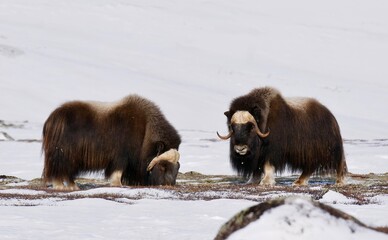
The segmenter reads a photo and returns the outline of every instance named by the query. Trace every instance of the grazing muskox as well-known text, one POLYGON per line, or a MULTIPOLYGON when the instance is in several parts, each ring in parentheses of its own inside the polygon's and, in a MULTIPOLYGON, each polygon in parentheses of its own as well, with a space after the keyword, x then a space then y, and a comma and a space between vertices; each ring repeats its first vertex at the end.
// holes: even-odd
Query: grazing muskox
POLYGON ((251 177, 250 182, 259 181, 264 171, 264 176, 260 183, 264 185, 275 185, 274 172, 282 172, 287 168, 294 172, 301 171, 301 176, 295 181, 293 185, 307 185, 309 177, 314 173, 320 174, 331 174, 336 172, 336 183, 340 185, 344 183, 344 176, 347 170, 344 155, 343 144, 338 123, 330 111, 316 100, 309 98, 285 98, 275 89, 267 87, 255 89, 246 95, 237 98, 232 101, 229 111, 225 112, 229 131, 228 136, 221 136, 217 133, 220 138, 225 140, 230 138, 230 158, 232 166, 239 174, 247 178, 251 177))
POLYGON ((43 177, 46 183, 52 182, 54 189, 67 189, 72 190, 77 188, 74 182, 75 177, 81 173, 105 170, 105 176, 110 178, 112 186, 119 186, 123 184, 134 185, 174 185, 179 168, 179 156, 178 149, 181 142, 180 137, 174 127, 169 123, 156 105, 150 101, 136 95, 130 95, 117 102, 109 103, 75 101, 64 104, 51 113, 43 127, 43 148, 45 160, 44 164, 43 177))

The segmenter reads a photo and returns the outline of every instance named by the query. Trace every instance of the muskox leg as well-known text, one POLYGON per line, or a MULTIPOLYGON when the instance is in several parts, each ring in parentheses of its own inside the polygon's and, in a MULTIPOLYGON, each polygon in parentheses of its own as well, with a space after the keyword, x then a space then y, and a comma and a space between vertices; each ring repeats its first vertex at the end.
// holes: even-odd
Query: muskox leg
POLYGON ((122 187, 121 179, 122 175, 123 172, 121 170, 118 170, 114 171, 110 177, 110 185, 113 187, 122 187))
POLYGON ((343 186, 345 183, 345 176, 347 172, 347 167, 346 163, 344 159, 342 159, 342 160, 339 165, 338 164, 337 170, 336 185, 339 186, 343 186))
POLYGON ((260 185, 267 185, 272 186, 276 184, 274 177, 275 171, 275 167, 272 165, 267 161, 264 165, 264 176, 260 183, 260 185))
POLYGON ((295 181, 294 181, 292 185, 295 186, 304 186, 308 185, 308 181, 312 173, 304 171, 303 171, 300 177, 295 181))

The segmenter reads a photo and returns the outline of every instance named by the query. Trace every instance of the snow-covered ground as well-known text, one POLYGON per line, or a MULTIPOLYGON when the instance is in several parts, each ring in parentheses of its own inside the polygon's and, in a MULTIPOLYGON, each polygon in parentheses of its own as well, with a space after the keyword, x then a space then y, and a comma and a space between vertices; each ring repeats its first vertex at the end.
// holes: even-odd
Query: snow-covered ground
MULTIPOLYGON (((288 1, 224 0, 183 1, 101 0, 0 0, 0 120, 17 126, 0 127, 0 140, 6 140, 5 132, 15 140, 40 139, 42 126, 49 113, 64 101, 76 99, 114 101, 128 94, 136 93, 155 101, 182 136, 181 155, 181 172, 195 171, 207 174, 234 174, 228 164, 228 142, 216 141, 215 131, 226 131, 224 112, 233 98, 246 93, 253 88, 268 85, 276 87, 286 96, 308 96, 316 98, 330 108, 338 120, 345 140, 345 149, 349 171, 355 173, 387 173, 388 169, 388 115, 386 104, 388 97, 388 4, 383 0, 359 1, 352 0, 312 2, 305 0, 288 1)), ((128 204, 96 199, 83 199, 63 202, 47 201, 36 207, 0 206, 0 235, 1 239, 155 239, 212 239, 222 224, 236 212, 255 203, 243 200, 183 201, 149 199, 137 200, 128 204)), ((43 164, 39 142, 0 141, 0 174, 29 179, 40 178, 43 164)), ((388 225, 387 197, 382 195, 374 205, 359 206, 348 203, 338 203, 343 196, 328 203, 358 218, 368 224, 379 226, 388 225)))

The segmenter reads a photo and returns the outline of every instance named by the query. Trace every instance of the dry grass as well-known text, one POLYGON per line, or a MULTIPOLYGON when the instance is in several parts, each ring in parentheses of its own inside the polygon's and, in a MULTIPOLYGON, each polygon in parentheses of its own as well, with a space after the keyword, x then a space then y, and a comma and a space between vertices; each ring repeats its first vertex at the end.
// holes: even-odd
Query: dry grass
MULTIPOLYGON (((139 190, 134 191, 130 194, 124 194, 128 191, 97 191, 91 194, 90 192, 86 193, 85 190, 91 190, 105 187, 109 187, 109 182, 103 179, 77 179, 77 184, 82 191, 70 192, 53 190, 44 186, 40 178, 29 181, 25 181, 16 177, 0 175, 0 190, 15 189, 9 192, 0 192, 0 200, 3 200, 3 205, 22 206, 35 206, 45 204, 55 204, 60 201, 93 198, 103 199, 117 202, 121 204, 134 204, 136 200, 145 198, 156 199, 191 200, 236 199, 244 199, 262 203, 275 200, 285 196, 296 195, 308 196, 315 200, 321 199, 324 194, 331 190, 338 192, 350 198, 355 200, 355 204, 370 204, 372 197, 382 194, 388 194, 388 173, 379 175, 373 174, 361 175, 349 174, 348 179, 349 184, 341 187, 333 186, 334 180, 329 178, 312 178, 309 186, 303 187, 294 187, 291 185, 297 176, 291 177, 280 177, 276 179, 278 185, 271 187, 265 187, 255 184, 245 184, 243 180, 235 176, 213 175, 205 175, 194 172, 187 173, 178 175, 177 185, 173 186, 129 186, 124 188, 131 190, 139 190), (36 190, 31 192, 22 190, 36 190)), ((388 234, 388 226, 381 226, 373 229, 388 234)))
MULTIPOLYGON (((190 172, 183 174, 179 174, 176 186, 156 186, 152 187, 140 186, 128 186, 127 189, 155 189, 170 193, 167 198, 183 200, 199 200, 228 199, 243 199, 260 202, 268 200, 278 196, 300 195, 309 196, 315 200, 319 200, 327 191, 332 190, 340 193, 350 198, 355 200, 356 204, 370 204, 372 197, 381 194, 388 194, 388 174, 377 175, 375 174, 361 175, 349 174, 348 181, 350 183, 342 187, 333 186, 334 180, 329 178, 312 178, 309 186, 303 187, 296 187, 290 186, 296 177, 280 177, 276 179, 278 185, 271 187, 266 187, 255 184, 245 184, 242 179, 234 176, 214 175, 205 175, 194 172, 190 172)), ((35 179, 27 182, 17 178, 4 175, 0 177, 0 189, 22 189, 39 190, 44 191, 44 194, 11 194, 0 193, 0 198, 29 199, 34 199, 57 198, 69 200, 83 198, 101 198, 109 200, 113 200, 124 197, 108 193, 87 195, 81 194, 63 194, 67 192, 53 190, 43 185, 41 179, 35 179)), ((105 180, 101 179, 78 179, 77 183, 81 190, 86 190, 104 187, 109 187, 109 183, 105 180)), ((135 200, 141 198, 156 198, 158 197, 146 195, 123 196, 131 200, 135 200)))

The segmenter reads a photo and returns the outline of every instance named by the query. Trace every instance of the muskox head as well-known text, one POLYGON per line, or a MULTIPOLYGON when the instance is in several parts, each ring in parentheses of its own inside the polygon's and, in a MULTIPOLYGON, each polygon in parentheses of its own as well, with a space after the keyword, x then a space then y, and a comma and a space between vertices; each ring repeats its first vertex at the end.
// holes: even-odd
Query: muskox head
MULTIPOLYGON (((251 150, 253 142, 257 137, 264 138, 268 136, 269 132, 263 134, 260 130, 256 121, 252 115, 247 111, 236 111, 231 118, 229 128, 229 132, 227 136, 221 136, 217 131, 217 134, 221 139, 226 140, 231 138, 231 144, 235 153, 243 156, 249 154, 251 150)), ((226 112, 225 115, 229 115, 226 112)))
POLYGON ((149 185, 175 185, 178 172, 180 166, 179 161, 179 156, 180 158, 179 152, 175 149, 171 149, 154 158, 150 163, 147 168, 149 185))
POLYGON ((259 156, 260 145, 263 138, 265 138, 269 135, 269 131, 266 133, 262 133, 258 126, 258 124, 252 114, 247 111, 236 111, 231 117, 228 111, 224 114, 228 117, 228 124, 229 132, 227 136, 222 136, 217 132, 218 137, 224 140, 230 139, 230 155, 232 166, 241 174, 246 177, 250 176, 254 169, 256 169, 258 163, 257 160, 259 156))

